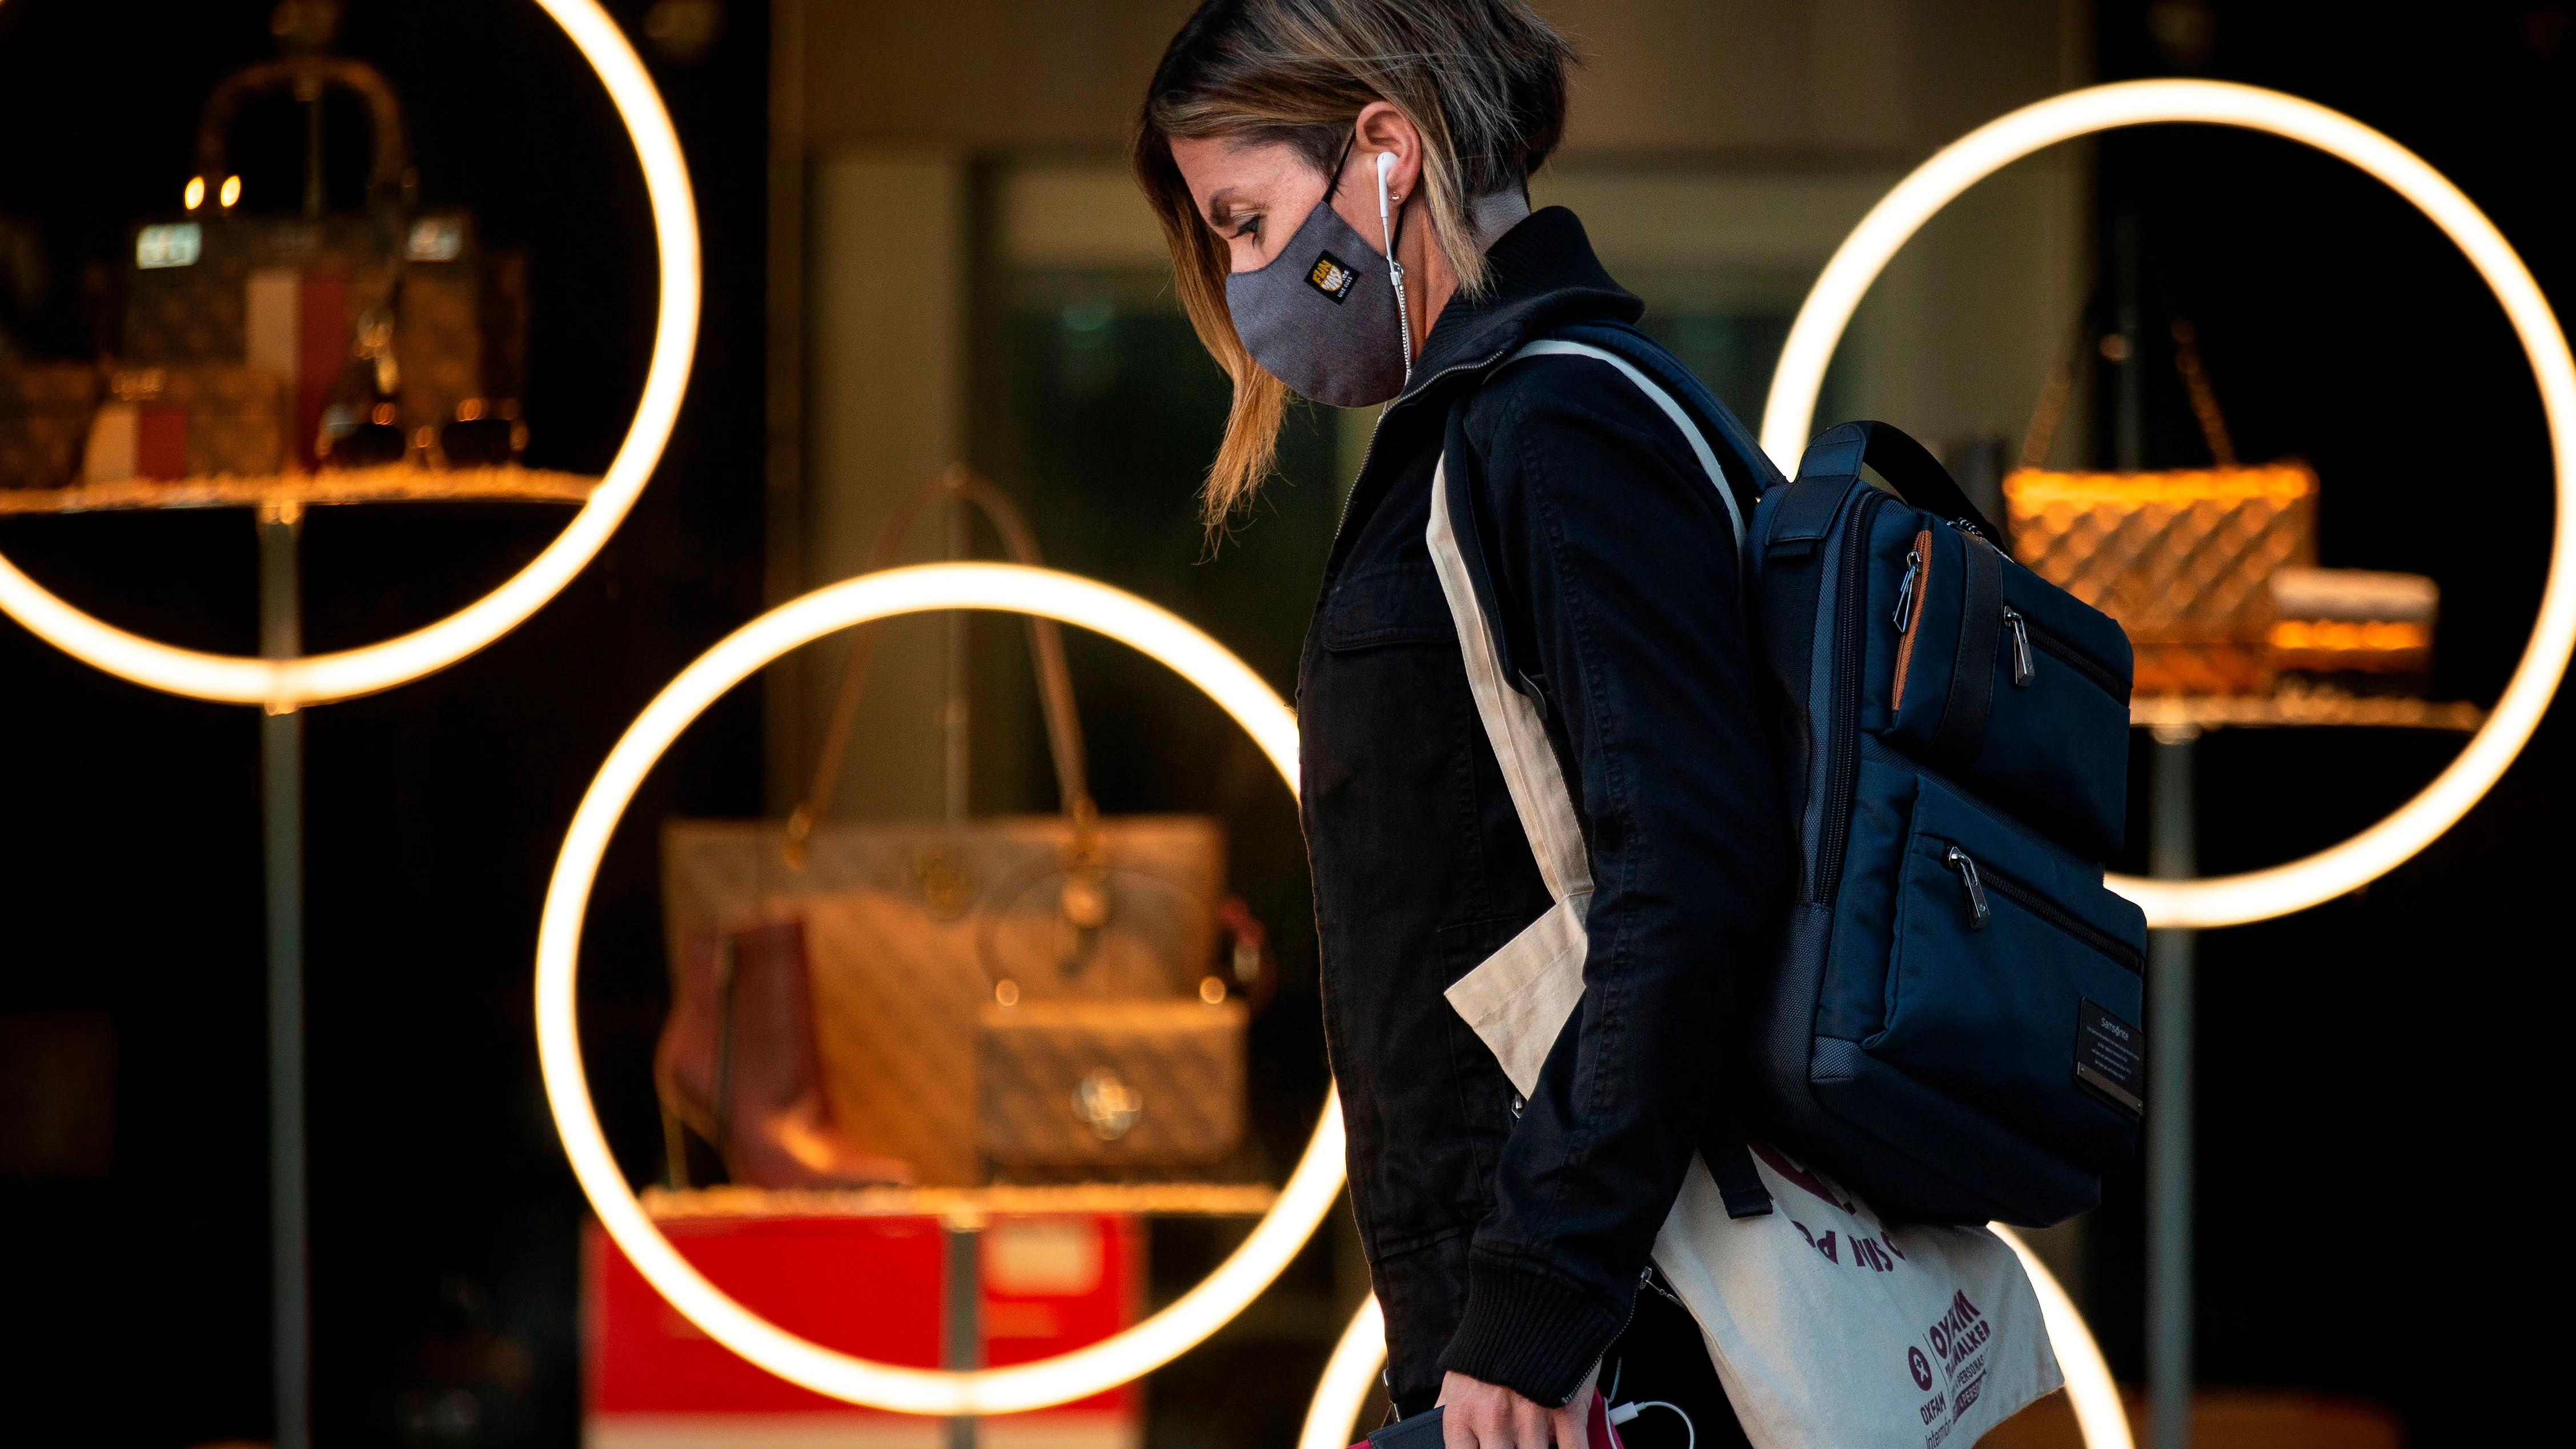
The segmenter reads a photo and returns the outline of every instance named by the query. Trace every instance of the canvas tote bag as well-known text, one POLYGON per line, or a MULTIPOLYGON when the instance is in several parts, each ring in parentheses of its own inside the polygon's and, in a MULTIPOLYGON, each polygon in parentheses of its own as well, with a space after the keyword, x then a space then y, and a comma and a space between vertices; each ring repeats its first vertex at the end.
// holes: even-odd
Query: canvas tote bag
MULTIPOLYGON (((2013 1252, 1987 1228, 1890 1226, 1831 1181, 1764 1144, 1753 1144, 1754 1166, 1775 1207, 1765 1214, 1733 1218, 1707 1165, 1696 1156, 1653 1248, 1653 1261, 1700 1325, 1721 1381, 1755 1449, 1964 1449, 2019 1409, 2063 1383, 2034 1293, 2013 1252)), ((1435 468, 1426 540, 1456 628, 1475 704, 1554 906, 1446 993, 1524 1097, 1535 1094, 1541 1067, 1582 993, 1592 878, 1572 799, 1534 703, 1503 682, 1485 617, 1451 526, 1444 462, 1435 468)), ((1589 356, 1621 370, 1685 428, 1705 464, 1713 459, 1681 411, 1641 374, 1603 350, 1552 340, 1521 351, 1589 356)))

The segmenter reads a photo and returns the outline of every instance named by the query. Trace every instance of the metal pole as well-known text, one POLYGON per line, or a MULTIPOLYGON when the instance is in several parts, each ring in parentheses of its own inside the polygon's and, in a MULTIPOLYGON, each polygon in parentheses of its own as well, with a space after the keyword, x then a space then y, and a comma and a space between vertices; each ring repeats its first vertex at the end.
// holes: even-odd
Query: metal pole
MULTIPOLYGON (((943 1219, 944 1271, 943 1366, 953 1370, 970 1370, 982 1367, 982 1339, 980 1323, 980 1240, 986 1224, 980 1215, 957 1214, 943 1219)), ((972 1416, 958 1416, 947 1420, 946 1449, 978 1449, 980 1420, 972 1416)))
MULTIPOLYGON (((302 714, 291 707, 270 706, 261 727, 267 938, 268 1051, 270 1066, 270 1190, 276 1449, 310 1449, 310 1346, 302 1025, 302 714)), ((300 653, 298 546, 300 507, 262 508, 259 520, 261 650, 265 658, 290 658, 300 653)))
MULTIPOLYGON (((2147 1129, 2147 1358, 2153 1449, 2189 1449, 2193 1368, 2193 1115, 2194 932, 2169 928, 2150 933, 2147 1027, 2150 1078, 2147 1129)), ((2152 763, 2151 873, 2159 879, 2182 879, 2196 875, 2193 757, 2196 728, 2157 727, 2152 763)))
MULTIPOLYGON (((944 817, 950 826, 964 825, 969 809, 970 782, 969 681, 968 675, 969 615, 964 611, 951 610, 944 615, 943 785, 944 817)), ((968 504, 964 496, 952 495, 945 501, 946 557, 952 561, 966 559, 968 551, 968 504)))

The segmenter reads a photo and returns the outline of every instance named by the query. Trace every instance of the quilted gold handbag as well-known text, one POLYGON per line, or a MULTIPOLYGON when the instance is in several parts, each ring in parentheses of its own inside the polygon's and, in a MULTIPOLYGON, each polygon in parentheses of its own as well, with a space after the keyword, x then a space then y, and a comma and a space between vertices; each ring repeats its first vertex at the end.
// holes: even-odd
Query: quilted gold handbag
MULTIPOLYGON (((785 822, 673 821, 662 833, 667 940, 789 917, 804 921, 822 1076, 835 1119, 870 1149, 906 1159, 922 1184, 1205 1172, 1233 1154, 1242 1136, 1251 963, 1241 947, 1258 936, 1224 900, 1224 827, 1210 816, 1100 817, 1088 793, 1082 740, 1060 634, 1052 621, 1030 620, 1028 630, 1063 807, 1060 815, 990 817, 959 823, 822 820, 854 722, 873 640, 864 629, 855 640, 808 798, 785 822)), ((1035 541, 1015 508, 985 481, 954 469, 907 506, 881 536, 872 565, 891 565, 906 531, 928 502, 951 496, 979 507, 1023 564, 1040 561, 1035 541)))
POLYGON ((2303 461, 2240 465, 2197 354, 2189 324, 2176 321, 2177 360, 2215 464, 2210 468, 2135 472, 2049 471, 2043 465, 2071 379, 2071 367, 2051 382, 2025 439, 2020 465, 2001 480, 2012 554, 2033 571, 2120 622, 2135 649, 2135 694, 2264 694, 2272 690, 2270 579, 2277 569, 2315 565, 2318 479, 2303 461))

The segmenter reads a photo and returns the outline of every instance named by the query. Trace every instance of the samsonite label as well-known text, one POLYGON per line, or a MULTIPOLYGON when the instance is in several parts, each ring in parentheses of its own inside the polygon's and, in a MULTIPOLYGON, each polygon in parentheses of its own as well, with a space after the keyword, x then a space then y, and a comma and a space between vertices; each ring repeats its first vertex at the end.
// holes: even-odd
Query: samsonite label
POLYGON ((2144 1036, 2142 1030, 2088 998, 2081 999, 2075 1053, 2075 1074, 2077 1082, 2098 1097, 2133 1117, 2142 1116, 2145 1085, 2144 1036))

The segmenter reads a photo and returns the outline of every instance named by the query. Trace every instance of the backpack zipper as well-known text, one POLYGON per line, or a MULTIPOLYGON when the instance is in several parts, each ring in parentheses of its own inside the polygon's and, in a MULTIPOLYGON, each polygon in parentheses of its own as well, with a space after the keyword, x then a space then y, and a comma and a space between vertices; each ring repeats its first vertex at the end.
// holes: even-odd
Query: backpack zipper
POLYGON ((1924 529, 1909 550, 1891 622, 1900 634, 1910 633, 1911 627, 1915 587, 1924 562, 1923 551, 1930 532, 1924 529))
POLYGON ((1816 900, 1831 905, 1838 890, 1839 872, 1847 845, 1857 770, 1857 713, 1862 684, 1863 629, 1866 600, 1866 539, 1881 495, 1872 489, 1854 506, 1846 530, 1840 582, 1842 597, 1838 612, 1834 660, 1837 673, 1830 702, 1825 809, 1817 859, 1816 900))
MULTIPOLYGON (((2075 646, 2040 625, 2025 622, 2018 627, 2027 632, 2030 643, 2075 670, 2115 699, 2126 701, 2127 696, 2109 669, 2075 646)), ((2008 611, 2008 620, 2017 615, 2008 611)))
POLYGON ((1962 875, 1974 918, 1972 929, 1982 929, 1991 915, 1986 900, 1987 888, 2006 897, 2052 926, 2081 941, 2136 975, 2143 975, 2145 960, 2132 946, 2076 916, 2008 874, 1979 866, 1961 846, 1948 844, 1942 864, 1962 875))
POLYGON ((1932 542, 1931 530, 1927 528, 1919 532, 1908 554, 1892 621, 1901 637, 1892 683, 1891 712, 1901 708, 1912 656, 1918 635, 1914 626, 1919 621, 1918 590, 1929 589, 1928 569, 1932 542))
POLYGON ((1518 343, 1498 349, 1481 360, 1466 360, 1451 364, 1432 376, 1408 384, 1402 393, 1382 407, 1372 429, 1349 494, 1344 500, 1337 519, 1328 559, 1337 551, 1344 529, 1348 526, 1350 506, 1358 498, 1358 485, 1367 475, 1376 442, 1391 413, 1398 407, 1421 398, 1447 379, 1462 372, 1490 370, 1510 355, 1518 343))
POLYGON ((2016 688, 2027 687, 2033 679, 2035 672, 2032 650, 2031 631, 2023 615, 2007 604, 2002 610, 2003 620, 2012 637, 2013 645, 2012 683, 2016 688))
POLYGON ((1947 847, 1943 862, 1944 866, 1960 875, 1971 910, 1971 930, 1982 930, 1989 924, 1992 914, 1975 860, 1955 844, 1947 847))

